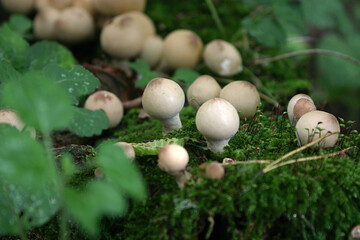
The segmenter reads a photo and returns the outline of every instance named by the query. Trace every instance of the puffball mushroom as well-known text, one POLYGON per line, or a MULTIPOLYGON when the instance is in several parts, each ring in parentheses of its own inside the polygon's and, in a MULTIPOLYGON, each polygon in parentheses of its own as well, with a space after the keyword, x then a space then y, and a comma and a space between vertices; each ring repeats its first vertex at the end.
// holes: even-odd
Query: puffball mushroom
MULTIPOLYGON (((23 122, 19 119, 18 115, 12 110, 8 109, 0 109, 0 123, 3 123, 8 124, 15 127, 16 128, 20 131, 23 131, 25 126, 23 122)), ((35 129, 31 128, 26 128, 25 131, 29 132, 30 136, 33 138, 37 137, 36 136, 36 132, 35 129)))
POLYGON ((260 103, 260 96, 255 86, 247 81, 233 81, 225 86, 220 92, 220 98, 224 99, 231 103, 236 109, 239 113, 240 118, 251 118, 256 114, 257 107, 260 103))
POLYGON ((11 13, 26 14, 33 10, 34 6, 34 0, 1 0, 1 3, 4 9, 11 13))
MULTIPOLYGON (((329 113, 322 111, 315 110, 307 113, 302 116, 298 121, 296 125, 296 134, 298 141, 299 145, 302 146, 307 144, 325 135, 330 132, 340 132, 340 127, 338 121, 335 116, 329 113)), ((330 136, 318 143, 319 147, 323 148, 332 147, 335 145, 338 138, 338 134, 333 134, 335 135, 330 136)))
POLYGON ((166 172, 175 177, 177 183, 179 187, 183 187, 186 181, 190 178, 190 174, 185 170, 189 160, 189 156, 188 153, 184 147, 175 144, 171 144, 161 148, 158 154, 158 165, 160 169, 166 172))
POLYGON ((59 11, 57 9, 51 8, 45 8, 39 12, 36 16, 34 20, 34 27, 33 25, 35 35, 38 39, 47 40, 53 40, 56 38, 55 29, 55 23, 59 15, 59 11))
POLYGON ((95 26, 94 21, 92 17, 89 12, 80 7, 74 6, 65 9, 61 11, 55 23, 55 30, 57 39, 62 42, 70 44, 74 44, 82 42, 90 39, 94 36, 95 30, 95 26))
POLYGON ((242 71, 242 59, 237 49, 230 43, 223 40, 213 40, 206 45, 204 51, 203 58, 205 63, 208 68, 217 74, 221 76, 232 76, 242 71))
POLYGON ((169 67, 173 69, 184 68, 193 68, 198 65, 201 59, 203 47, 202 41, 198 35, 191 31, 182 29, 180 30, 176 30, 167 35, 164 41, 164 58, 169 66, 169 67))
POLYGON ((113 128, 119 124, 123 116, 123 106, 121 100, 114 94, 110 92, 103 90, 94 93, 89 96, 85 102, 84 108, 91 110, 95 110, 102 109, 105 113, 109 120, 109 128, 113 128))
POLYGON ((130 144, 126 142, 118 142, 114 144, 117 146, 122 147, 127 157, 129 157, 131 159, 135 159, 135 151, 131 144, 130 144))
POLYGON ((359 225, 355 227, 354 227, 351 232, 349 238, 349 240, 359 240, 360 238, 360 225, 359 225))
POLYGON ((111 16, 113 16, 127 12, 134 11, 143 11, 145 7, 146 3, 146 0, 93 0, 93 3, 96 10, 100 13, 104 15, 111 16))
POLYGON ((225 172, 223 165, 215 161, 214 161, 209 164, 206 164, 205 169, 205 175, 207 178, 215 180, 216 179, 220 179, 224 176, 225 172))
POLYGON ((223 152, 223 148, 227 145, 232 136, 234 136, 237 132, 239 127, 240 121, 238 113, 234 106, 225 99, 218 98, 214 98, 207 101, 198 109, 196 116, 196 126, 198 130, 206 139, 208 148, 215 153, 219 153, 223 152))
POLYGON ((221 89, 220 85, 217 82, 214 78, 208 75, 204 75, 200 76, 192 83, 188 89, 187 94, 187 99, 190 105, 196 110, 205 102, 208 100, 219 96, 221 89))
POLYGON ((45 8, 52 7, 50 8, 55 8, 60 10, 71 6, 73 4, 73 0, 36 0, 35 5, 37 9, 39 11, 45 8))
POLYGON ((153 35, 146 38, 141 49, 140 56, 140 58, 148 64, 150 68, 154 68, 157 64, 158 65, 161 59, 163 52, 163 40, 160 36, 154 35, 153 35))
POLYGON ((182 125, 179 115, 179 113, 183 107, 185 102, 185 96, 183 91, 181 87, 175 82, 169 79, 163 78, 155 78, 150 81, 147 85, 143 93, 142 100, 142 105, 146 113, 150 115, 153 118, 158 120, 162 123, 163 127, 163 135, 165 136, 169 131, 180 129, 182 125))
POLYGON ((289 102, 287 108, 288 117, 292 125, 295 125, 302 115, 303 115, 308 112, 316 110, 316 107, 311 97, 305 94, 297 94, 292 97, 289 102))

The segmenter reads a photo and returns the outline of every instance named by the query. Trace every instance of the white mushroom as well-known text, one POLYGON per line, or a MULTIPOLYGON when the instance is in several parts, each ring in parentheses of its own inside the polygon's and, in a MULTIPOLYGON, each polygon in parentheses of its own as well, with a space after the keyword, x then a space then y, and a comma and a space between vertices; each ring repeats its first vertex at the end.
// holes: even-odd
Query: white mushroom
POLYGON ((260 97, 256 87, 252 84, 246 81, 233 81, 225 86, 220 93, 220 97, 226 100, 232 104, 236 109, 239 113, 240 118, 251 118, 256 114, 257 107, 260 103, 260 97))
POLYGON ((292 97, 289 102, 287 108, 288 117, 292 125, 295 125, 302 115, 303 115, 308 112, 316 110, 316 106, 315 106, 313 101, 310 96, 309 96, 305 94, 297 94, 292 97), (299 103, 299 104, 296 103, 300 102, 299 103))
POLYGON ((59 11, 57 9, 53 8, 45 8, 40 11, 39 11, 34 20, 34 32, 35 36, 39 39, 46 40, 53 40, 56 38, 55 29, 55 23, 59 15, 59 11))
POLYGON ((180 129, 182 125, 179 115, 179 113, 183 107, 185 102, 185 96, 183 91, 181 87, 175 82, 169 79, 163 78, 155 78, 148 83, 143 93, 142 100, 142 105, 146 113, 147 113, 153 118, 157 119, 162 123, 163 127, 163 133, 164 137, 169 131, 180 129))
POLYGON ((217 82, 214 78, 208 75, 203 75, 201 76, 200 76, 192 83, 188 89, 187 94, 187 99, 190 105, 196 110, 206 101, 219 96, 221 89, 220 85, 217 82))
POLYGON ((25 125, 24 124, 19 118, 17 114, 12 110, 8 109, 0 109, 0 123, 8 124, 15 127, 16 128, 20 131, 25 131, 29 133, 32 138, 34 138, 36 137, 36 133, 35 129, 28 127, 24 129, 25 125))
POLYGON ((240 55, 238 51, 232 44, 227 42, 223 40, 213 40, 205 46, 203 58, 205 63, 208 68, 217 74, 221 76, 232 76, 242 71, 242 60, 240 55))
POLYGON ((141 59, 147 63, 150 67, 151 68, 153 68, 158 65, 160 61, 163 54, 163 40, 160 36, 154 35, 153 35, 146 38, 141 49, 140 55, 140 59, 141 59))
POLYGON ((212 162, 208 164, 205 164, 205 176, 210 179, 214 180, 216 179, 220 179, 224 176, 225 172, 223 165, 215 161, 212 162))
MULTIPOLYGON (((322 111, 315 110, 307 113, 302 116, 298 121, 296 125, 296 134, 298 141, 299 145, 302 146, 307 144, 325 135, 330 132, 336 132, 340 133, 340 127, 338 122, 335 116, 329 113, 322 111)), ((328 137, 318 143, 318 146, 322 148, 332 147, 335 145, 338 138, 338 133, 328 137)))
POLYGON ((214 98, 204 103, 198 110, 196 116, 196 126, 199 131, 206 139, 208 148, 215 153, 219 153, 223 152, 223 148, 227 145, 232 136, 236 134, 238 130, 240 122, 238 113, 234 106, 226 100, 219 98, 214 98))
POLYGON ((351 232, 349 238, 349 240, 359 240, 360 238, 360 225, 359 225, 355 227, 354 227, 351 232))
POLYGON ((116 143, 115 144, 115 145, 121 147, 124 151, 127 157, 131 159, 135 159, 135 151, 131 144, 126 142, 118 142, 116 143))
POLYGON ((114 94, 110 92, 103 90, 102 91, 98 91, 90 95, 85 102, 84 108, 91 110, 95 110, 102 109, 105 113, 109 120, 109 128, 113 128, 119 124, 123 116, 123 107, 122 103, 118 97, 114 94))
POLYGON ((164 58, 169 66, 173 69, 184 68, 193 68, 197 66, 201 59, 203 47, 203 44, 201 40, 198 35, 191 31, 182 29, 180 30, 176 30, 167 35, 164 41, 164 58))
POLYGON ((35 3, 36 8, 40 11, 44 9, 49 7, 58 9, 60 10, 65 8, 70 7, 73 2, 73 0, 36 0, 35 3))
POLYGON ((127 12, 134 11, 143 11, 145 7, 146 3, 146 0, 93 0, 93 3, 96 10, 100 13, 104 15, 113 16, 127 12))
POLYGON ((4 9, 5 9, 11 13, 27 14, 28 13, 33 10, 34 6, 34 0, 1 0, 1 3, 4 9))

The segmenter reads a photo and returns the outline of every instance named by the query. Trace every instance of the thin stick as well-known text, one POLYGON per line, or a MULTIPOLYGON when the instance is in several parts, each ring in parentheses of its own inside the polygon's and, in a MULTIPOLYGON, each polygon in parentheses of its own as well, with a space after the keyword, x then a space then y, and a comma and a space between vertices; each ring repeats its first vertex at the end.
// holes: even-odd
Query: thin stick
POLYGON ((123 102, 123 106, 125 109, 129 109, 134 108, 141 107, 142 103, 142 98, 141 96, 139 97, 131 100, 125 101, 123 102))
POLYGON ((213 0, 205 0, 206 3, 211 13, 213 20, 214 20, 217 27, 225 39, 226 39, 226 35, 225 30, 221 21, 219 17, 216 9, 212 1, 213 0))
POLYGON ((279 167, 280 167, 291 164, 299 162, 311 161, 321 159, 323 158, 335 156, 345 152, 355 147, 353 146, 352 146, 337 152, 326 154, 318 156, 309 157, 305 157, 291 160, 278 164, 277 165, 270 168, 266 169, 263 170, 263 173, 266 173, 279 167))
POLYGON ((246 161, 236 161, 228 163, 222 163, 222 165, 231 165, 246 164, 256 163, 259 164, 267 164, 272 162, 272 160, 250 160, 246 161))
POLYGON ((269 58, 257 59, 256 58, 254 64, 257 65, 263 65, 272 62, 284 59, 301 55, 310 54, 325 54, 340 57, 351 62, 360 66, 360 62, 359 60, 347 55, 340 52, 333 51, 324 49, 306 49, 308 50, 304 50, 292 52, 284 54, 269 58))

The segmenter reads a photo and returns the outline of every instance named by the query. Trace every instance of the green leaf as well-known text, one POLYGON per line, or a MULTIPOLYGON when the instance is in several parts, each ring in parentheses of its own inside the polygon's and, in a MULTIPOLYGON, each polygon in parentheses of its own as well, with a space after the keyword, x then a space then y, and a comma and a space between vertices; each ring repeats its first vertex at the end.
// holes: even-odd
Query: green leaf
POLYGON ((65 188, 65 205, 66 209, 80 224, 86 231, 92 235, 98 234, 98 223, 100 218, 103 214, 115 216, 116 215, 122 215, 126 212, 127 206, 125 199, 121 195, 118 191, 117 191, 110 185, 101 181, 94 181, 90 182, 82 192, 78 192, 75 188, 65 188))
POLYGON ((9 27, 3 26, 0 29, 0 51, 2 56, 8 61, 12 64, 15 69, 21 69, 24 67, 25 61, 25 55, 29 48, 29 44, 19 35, 11 30, 9 27))
POLYGON ((159 76, 158 75, 158 74, 150 70, 150 68, 146 62, 142 60, 138 59, 134 62, 124 62, 125 65, 127 65, 137 72, 139 76, 138 80, 135 82, 135 86, 138 87, 145 86, 153 79, 159 76))
POLYGON ((71 97, 73 101, 77 106, 79 97, 86 95, 92 92, 100 85, 100 81, 90 72, 81 66, 79 65, 74 66, 70 71, 66 69, 59 67, 54 64, 50 64, 45 67, 43 71, 45 76, 49 77, 53 79, 65 89, 66 89, 68 93, 71 97))
POLYGON ((172 78, 175 81, 179 81, 183 82, 187 84, 187 86, 190 86, 200 75, 199 73, 191 69, 181 68, 176 70, 172 78))
POLYGON ((250 18, 245 18, 242 22, 242 26, 248 31, 251 36, 255 38, 258 42, 266 46, 271 47, 280 46, 285 43, 286 38, 286 34, 285 32, 279 23, 272 18, 269 17, 265 17, 258 20, 257 20, 250 18))
POLYGON ((21 35, 23 35, 31 30, 32 26, 32 21, 28 18, 22 15, 16 14, 14 14, 10 16, 9 22, 9 26, 12 30, 21 35))
POLYGON ((4 104, 8 107, 15 110, 26 124, 44 133, 49 133, 51 130, 62 129, 68 126, 68 124, 72 117, 73 111, 70 100, 66 92, 58 85, 53 81, 44 77, 40 72, 29 72, 24 75, 22 82, 10 82, 6 84, 3 84, 3 88, 2 95, 0 96, 4 104))
POLYGON ((182 138, 178 139, 176 138, 172 138, 170 139, 162 139, 144 143, 134 143, 130 144, 133 146, 136 156, 156 155, 157 155, 160 149, 165 146, 171 144, 176 144, 182 146, 187 142, 188 138, 182 138))
POLYGON ((69 130, 79 136, 84 137, 90 137, 94 135, 100 135, 103 130, 107 129, 109 125, 109 121, 104 111, 100 110, 92 111, 84 108, 80 108, 74 107, 74 114, 71 122, 69 126, 69 130))
POLYGON ((75 59, 71 52, 65 47, 59 43, 46 41, 42 41, 36 43, 30 47, 26 57, 27 68, 37 70, 42 70, 45 66, 51 63, 64 68, 68 69, 72 69, 76 63, 75 59))
POLYGON ((301 9, 298 4, 293 4, 289 2, 286 2, 282 0, 277 0, 273 5, 273 10, 279 22, 288 35, 289 34, 301 35, 306 33, 306 24, 302 14, 301 9))
POLYGON ((98 164, 101 168, 107 180, 111 183, 117 188, 125 194, 137 200, 144 200, 146 197, 146 191, 144 181, 140 173, 134 164, 125 154, 122 148, 117 147, 112 144, 107 144, 99 147, 99 152, 98 156, 96 160, 98 164))
POLYGON ((0 184, 0 235, 11 234, 20 234, 21 230, 25 232, 34 227, 42 225, 48 221, 59 210, 59 205, 58 196, 56 192, 57 189, 52 186, 47 186, 46 188, 38 189, 32 189, 30 190, 26 188, 17 186, 1 179, 0 184))
POLYGON ((62 155, 61 162, 61 167, 63 172, 66 177, 71 177, 75 172, 76 174, 77 170, 74 162, 72 156, 68 153, 63 156, 62 155))
POLYGON ((9 62, 2 60, 0 60, 0 83, 4 83, 14 81, 20 81, 21 77, 22 77, 20 73, 14 69, 14 68, 9 62))

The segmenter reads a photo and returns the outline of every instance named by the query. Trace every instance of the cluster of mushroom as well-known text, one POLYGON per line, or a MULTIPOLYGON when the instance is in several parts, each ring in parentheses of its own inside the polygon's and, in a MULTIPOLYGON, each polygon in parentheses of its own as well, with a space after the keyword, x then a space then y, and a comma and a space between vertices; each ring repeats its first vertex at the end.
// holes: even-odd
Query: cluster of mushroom
MULTIPOLYGON (((296 131, 296 135, 299 145, 302 146, 307 144, 320 138, 328 133, 340 133, 340 128, 339 123, 335 116, 329 113, 322 111, 318 111, 311 97, 305 94, 297 94, 291 98, 288 104, 287 110, 289 119, 292 125, 295 125, 296 131)), ((317 145, 322 148, 332 147, 335 145, 338 138, 338 134, 327 137, 317 145)))

